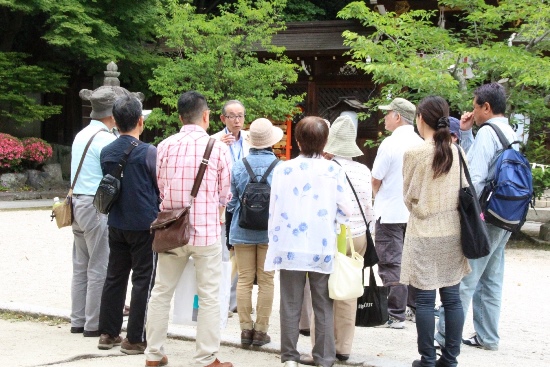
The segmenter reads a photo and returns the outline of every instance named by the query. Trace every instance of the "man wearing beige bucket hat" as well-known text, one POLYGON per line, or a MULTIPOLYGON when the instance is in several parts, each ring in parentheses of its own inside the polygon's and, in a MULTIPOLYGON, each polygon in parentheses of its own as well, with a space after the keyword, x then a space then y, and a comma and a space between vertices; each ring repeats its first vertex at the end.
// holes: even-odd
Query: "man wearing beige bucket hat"
POLYGON ((250 345, 261 346, 270 342, 272 338, 268 335, 269 321, 272 309, 274 290, 274 271, 264 271, 264 264, 269 242, 267 230, 249 229, 240 227, 241 199, 246 188, 251 179, 250 174, 254 174, 258 181, 267 174, 267 183, 271 185, 272 171, 278 161, 271 148, 283 138, 283 132, 280 128, 273 126, 269 119, 259 118, 250 125, 249 133, 246 139, 250 146, 249 155, 234 164, 231 174, 231 185, 232 199, 228 204, 227 209, 233 216, 229 233, 229 242, 234 248, 238 272, 237 295, 237 307, 241 330, 241 343, 246 346, 250 345), (254 323, 251 316, 252 308, 252 291, 255 276, 259 287, 257 305, 256 320, 254 323))
POLYGON ((414 131, 413 122, 415 118, 416 108, 412 103, 402 98, 396 98, 388 105, 378 106, 382 110, 387 111, 384 118, 386 130, 392 132, 391 136, 383 140, 379 147, 372 169, 372 184, 375 197, 374 209, 376 214, 375 230, 376 234, 375 239, 376 250, 380 260, 378 264, 378 272, 383 282, 384 286, 388 288, 388 306, 389 320, 380 327, 386 327, 394 329, 403 329, 404 325, 408 291, 407 286, 400 284, 401 260, 406 226, 409 216, 409 212, 404 203, 403 196, 403 156, 405 151, 424 142, 414 131))
MULTIPOLYGON (((325 158, 331 159, 341 166, 351 182, 359 200, 358 203, 348 181, 349 192, 353 205, 353 210, 349 222, 349 227, 353 241, 355 250, 363 256, 366 250, 367 243, 366 234, 366 224, 361 213, 361 207, 368 223, 372 223, 371 230, 374 226, 374 211, 372 205, 371 173, 367 166, 352 160, 352 158, 363 155, 363 153, 356 143, 357 132, 350 116, 340 116, 331 124, 327 143, 324 148, 325 158)), ((336 346, 336 358, 342 361, 349 359, 351 351, 355 328, 355 320, 357 305, 357 299, 334 301, 334 330, 336 346)), ((314 326, 312 322, 311 338, 314 345, 314 326)), ((352 255, 348 243, 348 256, 352 255)))

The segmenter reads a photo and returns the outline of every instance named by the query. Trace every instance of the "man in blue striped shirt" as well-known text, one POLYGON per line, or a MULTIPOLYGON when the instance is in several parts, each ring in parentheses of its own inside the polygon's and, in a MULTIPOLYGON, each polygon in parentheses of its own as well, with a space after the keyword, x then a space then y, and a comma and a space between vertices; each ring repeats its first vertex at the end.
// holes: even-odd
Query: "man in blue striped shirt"
MULTIPOLYGON (((504 269, 504 248, 512 232, 510 232, 487 223, 487 227, 491 246, 491 250, 489 255, 480 259, 468 260, 473 271, 462 279, 460 286, 460 296, 465 316, 472 301, 475 333, 467 339, 463 339, 463 343, 467 345, 494 351, 498 350, 499 339, 498 328, 502 295, 502 288, 504 269)), ((501 143, 494 130, 490 128, 480 129, 474 139, 472 132, 474 122, 478 127, 488 122, 496 124, 510 142, 517 140, 515 133, 504 114, 506 107, 506 96, 503 87, 497 83, 481 85, 474 93, 473 110, 462 115, 460 122, 460 140, 462 148, 467 152, 468 164, 472 182, 479 197, 485 185, 494 178, 496 161, 505 148, 501 143)), ((441 311, 438 329, 434 339, 444 347, 444 313, 441 311)))

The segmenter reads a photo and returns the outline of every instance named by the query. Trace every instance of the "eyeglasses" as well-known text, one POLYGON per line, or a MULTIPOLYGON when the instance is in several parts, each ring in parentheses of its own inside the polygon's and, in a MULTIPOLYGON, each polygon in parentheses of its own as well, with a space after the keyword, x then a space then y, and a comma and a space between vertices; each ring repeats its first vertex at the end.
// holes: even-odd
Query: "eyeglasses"
POLYGON ((223 116, 229 120, 235 121, 236 120, 244 120, 244 119, 246 115, 236 115, 238 116, 230 115, 225 115, 223 116))

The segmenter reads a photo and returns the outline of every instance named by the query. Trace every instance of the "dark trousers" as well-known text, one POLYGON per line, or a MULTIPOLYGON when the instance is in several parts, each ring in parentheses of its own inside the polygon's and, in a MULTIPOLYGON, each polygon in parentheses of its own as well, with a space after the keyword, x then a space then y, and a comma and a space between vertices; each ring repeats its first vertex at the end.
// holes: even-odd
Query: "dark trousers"
POLYGON ((402 254, 406 227, 406 223, 380 223, 380 217, 376 222, 375 227, 376 231, 375 242, 376 251, 379 258, 378 268, 378 272, 384 286, 388 288, 388 314, 399 321, 404 321, 407 302, 407 298, 408 290, 407 286, 399 283, 400 278, 402 254))
POLYGON ((123 322, 123 313, 130 271, 132 271, 132 288, 130 308, 127 329, 127 337, 130 343, 145 342, 145 329, 146 309, 150 292, 154 283, 154 269, 156 265, 156 257, 153 253, 152 248, 153 235, 149 233, 149 230, 139 231, 122 230, 115 228, 109 227, 109 243, 110 251, 107 275, 103 289, 99 321, 99 329, 101 333, 116 336, 120 334, 123 322))
MULTIPOLYGON (((459 284, 439 289, 441 300, 445 309, 446 330, 445 347, 442 348, 442 354, 441 359, 445 367, 455 367, 457 364, 457 356, 459 355, 464 321, 464 315, 459 293, 459 284)), ((418 351, 421 356, 421 366, 426 367, 431 367, 435 366, 436 360, 436 351, 434 345, 434 330, 435 326, 434 307, 436 296, 436 290, 424 290, 416 289, 416 320, 418 351)))

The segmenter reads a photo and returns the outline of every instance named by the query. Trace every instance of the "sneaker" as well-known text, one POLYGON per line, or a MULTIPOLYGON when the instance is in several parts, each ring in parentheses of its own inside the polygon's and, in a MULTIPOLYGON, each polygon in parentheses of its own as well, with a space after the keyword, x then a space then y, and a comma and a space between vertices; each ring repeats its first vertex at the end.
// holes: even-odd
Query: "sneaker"
POLYGON ((147 346, 146 342, 130 343, 127 338, 123 338, 125 339, 122 341, 120 350, 121 352, 126 354, 131 355, 143 354, 147 346))
POLYGON ((385 328, 400 329, 404 329, 405 325, 404 321, 400 321, 395 318, 394 318, 391 316, 389 316, 389 318, 387 322, 381 325, 375 327, 378 328, 385 328))
POLYGON ((414 360, 412 363, 412 367, 421 367, 421 360, 414 360))
POLYGON ((415 311, 413 308, 407 307, 405 315, 405 319, 414 323, 416 322, 416 318, 415 311))
POLYGON ((312 356, 308 354, 301 354, 300 357, 299 364, 303 365, 314 366, 316 365, 312 356))
POLYGON ((104 350, 108 350, 114 348, 112 347, 117 346, 121 345, 122 341, 122 340, 120 336, 113 337, 108 334, 101 334, 99 340, 98 345, 98 349, 104 350))
POLYGON ((70 329, 70 333, 83 333, 84 331, 84 327, 71 327, 70 329))
POLYGON ((271 339, 267 332, 254 331, 254 334, 252 344, 255 346, 262 346, 271 342, 271 339))
POLYGON ((250 345, 253 343, 254 333, 255 335, 253 328, 252 330, 248 330, 246 329, 241 331, 241 344, 244 345, 250 345))
POLYGON ((477 333, 473 333, 468 339, 462 339, 463 344, 474 347, 481 348, 483 347, 482 343, 480 341, 477 336, 477 333))

